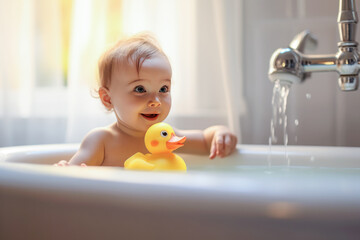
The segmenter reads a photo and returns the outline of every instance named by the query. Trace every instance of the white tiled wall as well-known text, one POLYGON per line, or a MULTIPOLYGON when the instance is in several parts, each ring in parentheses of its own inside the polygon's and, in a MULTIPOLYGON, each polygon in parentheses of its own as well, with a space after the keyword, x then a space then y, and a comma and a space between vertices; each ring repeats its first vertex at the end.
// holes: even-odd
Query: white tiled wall
MULTIPOLYGON (((241 119, 243 143, 252 144, 267 144, 270 132, 271 107, 271 101, 273 84, 269 81, 267 75, 270 56, 277 48, 287 47, 295 35, 305 29, 309 29, 318 38, 318 46, 316 50, 306 53, 323 54, 336 53, 339 39, 337 26, 338 0, 244 0, 244 52, 245 56, 244 67, 244 91, 248 112, 241 119)), ((292 86, 288 99, 288 126, 289 144, 304 145, 325 145, 360 146, 360 90, 353 92, 342 92, 338 87, 337 80, 339 76, 335 73, 313 73, 311 77, 301 84, 292 86), (311 94, 311 99, 306 98, 306 94, 311 94), (297 119, 300 125, 294 124, 297 119)), ((360 17, 360 0, 356 0, 357 11, 360 17)), ((358 23, 357 40, 360 43, 360 23, 358 23)))

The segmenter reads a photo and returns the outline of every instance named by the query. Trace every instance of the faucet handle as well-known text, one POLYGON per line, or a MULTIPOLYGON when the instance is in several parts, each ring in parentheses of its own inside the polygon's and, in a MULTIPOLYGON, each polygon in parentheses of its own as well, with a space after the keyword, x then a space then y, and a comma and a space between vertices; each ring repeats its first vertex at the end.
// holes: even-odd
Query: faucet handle
POLYGON ((292 41, 289 46, 290 48, 298 50, 298 51, 303 53, 305 49, 308 50, 314 50, 317 46, 317 42, 318 42, 315 36, 308 30, 305 30, 296 35, 292 41))

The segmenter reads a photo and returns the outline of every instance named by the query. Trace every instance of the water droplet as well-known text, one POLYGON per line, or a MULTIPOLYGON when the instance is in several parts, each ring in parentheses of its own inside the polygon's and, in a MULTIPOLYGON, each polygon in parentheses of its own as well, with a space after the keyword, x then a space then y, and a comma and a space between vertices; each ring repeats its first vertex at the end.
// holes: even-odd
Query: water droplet
POLYGON ((312 94, 308 93, 307 92, 306 97, 309 101, 310 100, 312 96, 310 95, 312 94))
POLYGON ((299 124, 299 120, 297 118, 294 123, 295 123, 296 126, 300 125, 299 124))

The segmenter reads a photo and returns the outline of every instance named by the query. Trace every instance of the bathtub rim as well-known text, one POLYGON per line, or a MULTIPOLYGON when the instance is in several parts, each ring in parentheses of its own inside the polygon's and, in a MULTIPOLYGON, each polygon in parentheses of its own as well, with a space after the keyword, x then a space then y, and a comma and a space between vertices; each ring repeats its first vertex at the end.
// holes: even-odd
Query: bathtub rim
MULTIPOLYGON (((253 166, 268 165, 270 160, 272 166, 279 166, 288 164, 285 154, 287 154, 291 160, 291 166, 297 166, 330 167, 349 168, 353 167, 360 168, 360 147, 326 146, 310 146, 290 145, 286 147, 279 145, 275 145, 270 147, 266 145, 258 145, 238 144, 234 153, 226 158, 219 158, 209 161, 206 155, 195 155, 178 153, 185 159, 191 157, 196 161, 187 162, 187 165, 199 166, 205 162, 216 166, 226 164, 232 165, 236 163, 235 158, 242 157, 242 161, 238 164, 253 166), (271 156, 269 159, 269 152, 271 152, 271 156), (263 155, 262 159, 258 158, 263 155)), ((55 156, 62 154, 65 159, 70 159, 72 155, 76 152, 80 145, 77 143, 69 143, 67 144, 28 145, 22 146, 17 146, 0 148, 0 162, 17 162, 24 163, 23 159, 32 159, 32 163, 44 164, 43 160, 36 161, 36 157, 42 159, 45 155, 55 156)), ((54 161, 46 164, 52 164, 58 161, 54 161)))
MULTIPOLYGON (((83 168, 75 166, 67 168, 56 168, 50 165, 41 165, 0 161, 0 190, 35 197, 42 196, 56 202, 58 197, 64 201, 79 201, 83 199, 92 199, 91 202, 95 204, 99 200, 112 205, 125 204, 144 204, 138 199, 147 199, 146 204, 141 208, 172 211, 203 212, 218 214, 230 214, 246 216, 278 217, 271 214, 270 209, 274 206, 279 206, 289 212, 284 218, 295 219, 314 219, 326 221, 351 221, 360 220, 360 187, 357 183, 360 178, 355 176, 344 179, 340 182, 336 179, 324 176, 316 179, 301 179, 295 176, 286 178, 278 177, 258 179, 250 175, 243 175, 223 173, 213 174, 196 171, 185 173, 127 171, 119 168, 105 167, 95 167, 83 168)), ((76 150, 78 145, 67 144, 59 146, 49 145, 36 147, 35 149, 51 151, 76 150)), ((34 150, 34 146, 26 146, 24 147, 0 149, 0 153, 14 154, 22 151, 34 150)), ((260 146, 251 146, 246 150, 259 149, 266 149, 260 146)), ((246 146, 239 144, 240 148, 244 150, 246 146)), ((348 148, 336 148, 336 149, 351 150, 348 148)), ((318 149, 320 154, 325 148, 318 149)))

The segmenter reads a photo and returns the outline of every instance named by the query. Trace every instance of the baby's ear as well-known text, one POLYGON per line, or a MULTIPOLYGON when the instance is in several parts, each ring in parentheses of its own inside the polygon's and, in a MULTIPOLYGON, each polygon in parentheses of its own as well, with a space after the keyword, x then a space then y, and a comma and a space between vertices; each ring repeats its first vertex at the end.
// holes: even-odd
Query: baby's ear
POLYGON ((100 87, 98 93, 99 91, 99 95, 102 102, 105 107, 109 110, 110 110, 114 107, 113 106, 111 102, 111 98, 109 94, 109 90, 108 89, 104 87, 100 87))

